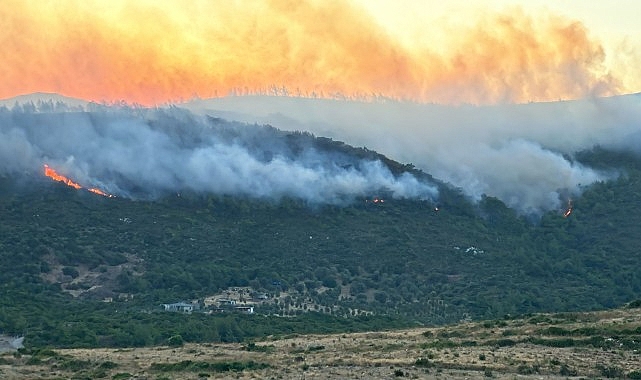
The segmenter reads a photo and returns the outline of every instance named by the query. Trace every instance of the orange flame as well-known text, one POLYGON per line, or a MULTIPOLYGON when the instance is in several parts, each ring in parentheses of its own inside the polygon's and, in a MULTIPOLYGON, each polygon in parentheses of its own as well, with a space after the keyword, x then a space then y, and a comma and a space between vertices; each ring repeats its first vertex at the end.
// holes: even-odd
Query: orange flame
POLYGON ((95 188, 88 188, 88 192, 89 191, 96 194, 107 197, 114 197, 113 195, 109 194, 106 193, 99 189, 95 188))
POLYGON ((563 215, 565 219, 566 218, 570 216, 573 210, 573 206, 571 198, 569 201, 568 199, 568 206, 567 210, 566 210, 563 215))
MULTIPOLYGON (((67 177, 58 173, 56 170, 50 167, 46 164, 44 164, 44 175, 56 181, 62 182, 71 187, 78 189, 84 189, 81 185, 73 181, 67 177)), ((88 188, 87 190, 93 193, 107 197, 114 197, 114 196, 96 188, 88 188)))
POLYGON ((53 169, 51 168, 46 164, 44 166, 44 172, 45 176, 52 178, 53 180, 65 183, 67 185, 76 189, 80 189, 83 187, 82 186, 74 182, 70 179, 58 173, 53 169))
POLYGON ((385 31, 366 11, 346 1, 310 1, 270 0, 254 1, 250 7, 241 2, 217 1, 186 2, 69 0, 62 2, 46 2, 35 0, 3 0, 0 4, 0 40, 6 52, 0 58, 0 71, 4 73, 0 86, 0 98, 38 91, 53 92, 95 101, 122 101, 150 105, 197 97, 206 98, 237 94, 290 95, 308 97, 373 99, 379 97, 451 104, 544 101, 621 93, 630 89, 607 69, 604 50, 600 43, 592 39, 581 23, 545 14, 533 17, 517 10, 482 18, 475 26, 452 33, 450 47, 444 52, 404 44, 385 31))

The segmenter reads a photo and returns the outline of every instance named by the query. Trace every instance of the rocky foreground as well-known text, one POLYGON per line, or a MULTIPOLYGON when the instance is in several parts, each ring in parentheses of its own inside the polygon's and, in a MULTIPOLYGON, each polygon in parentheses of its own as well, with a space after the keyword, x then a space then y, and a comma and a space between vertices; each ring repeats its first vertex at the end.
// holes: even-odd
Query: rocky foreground
POLYGON ((626 308, 617 310, 588 313, 538 314, 516 319, 510 318, 440 327, 383 332, 275 337, 261 341, 229 344, 188 344, 183 345, 124 349, 41 349, 27 348, 0 354, 0 379, 95 379, 200 379, 211 378, 262 379, 387 379, 398 378, 427 379, 479 379, 483 378, 512 379, 622 378, 641 379, 641 308, 626 308))

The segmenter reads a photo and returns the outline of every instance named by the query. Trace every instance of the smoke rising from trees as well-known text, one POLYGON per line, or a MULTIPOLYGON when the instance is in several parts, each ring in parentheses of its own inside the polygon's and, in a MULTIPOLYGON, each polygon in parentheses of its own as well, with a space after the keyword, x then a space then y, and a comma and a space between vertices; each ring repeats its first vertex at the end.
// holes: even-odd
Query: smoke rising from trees
POLYGON ((373 196, 382 191, 392 197, 430 199, 437 196, 436 186, 418 180, 409 173, 394 174, 378 160, 357 158, 343 152, 319 147, 312 135, 301 133, 285 133, 269 126, 246 125, 192 114, 188 111, 175 108, 154 109, 96 106, 89 112, 54 109, 50 104, 45 110, 38 110, 31 104, 0 110, 0 173, 23 173, 42 175, 44 163, 85 187, 94 187, 115 195, 137 198, 148 198, 172 192, 189 191, 236 195, 273 199, 284 197, 296 197, 311 203, 343 204, 357 197, 373 196))
POLYGON ((485 195, 497 197, 509 206, 527 214, 561 208, 568 194, 578 195, 583 187, 595 182, 610 179, 619 174, 614 171, 604 172, 581 165, 572 158, 574 153, 597 146, 616 150, 627 149, 641 153, 641 95, 630 95, 610 98, 591 98, 577 101, 489 106, 449 106, 394 102, 372 103, 279 97, 232 97, 191 102, 186 106, 198 112, 224 116, 247 122, 270 123, 289 130, 304 130, 344 141, 356 146, 366 146, 398 161, 412 164, 437 178, 460 188, 474 201, 485 195))

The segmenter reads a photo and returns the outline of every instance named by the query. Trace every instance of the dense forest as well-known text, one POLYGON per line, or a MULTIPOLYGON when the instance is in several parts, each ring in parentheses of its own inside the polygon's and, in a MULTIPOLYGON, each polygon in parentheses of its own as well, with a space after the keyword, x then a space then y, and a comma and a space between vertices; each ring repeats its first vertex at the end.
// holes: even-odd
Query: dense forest
MULTIPOLYGON (((521 216, 497 199, 486 197, 476 204, 465 199, 458 190, 441 185, 439 202, 386 198, 384 191, 345 205, 311 205, 297 199, 265 200, 197 193, 170 194, 154 200, 134 200, 103 197, 42 178, 0 177, 0 332, 26 336, 26 346, 138 346, 164 343, 177 336, 187 341, 237 341, 275 334, 361 330, 448 323, 468 319, 493 318, 534 312, 591 310, 615 307, 641 297, 641 234, 641 157, 598 149, 579 153, 575 159, 596 168, 619 171, 618 178, 586 187, 581 196, 571 201, 571 215, 564 217, 565 208, 537 216, 521 216), (162 312, 160 303, 199 299, 231 287, 249 287, 273 297, 285 293, 292 295, 290 303, 311 302, 317 306, 306 312, 286 312, 280 304, 258 307, 256 315, 194 313, 189 315, 162 312), (358 315, 352 310, 366 310, 368 315, 358 315)), ((350 153, 376 155, 368 150, 353 150, 330 140, 318 140, 322 144, 333 144, 350 153)), ((394 173, 415 169, 383 159, 394 173)))

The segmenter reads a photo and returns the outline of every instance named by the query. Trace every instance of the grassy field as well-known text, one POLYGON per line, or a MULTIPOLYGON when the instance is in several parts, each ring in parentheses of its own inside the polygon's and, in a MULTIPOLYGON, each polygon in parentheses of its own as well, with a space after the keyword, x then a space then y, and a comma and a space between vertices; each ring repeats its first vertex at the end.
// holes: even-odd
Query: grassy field
POLYGON ((583 378, 641 378, 641 308, 628 308, 588 313, 538 314, 518 318, 466 323, 441 327, 382 332, 274 337, 261 341, 231 344, 187 344, 175 347, 166 346, 129 349, 25 349, 0 355, 0 377, 7 379, 95 379, 203 379, 207 378, 266 379, 379 379, 408 378, 419 379, 442 378, 477 379, 486 378, 509 379, 545 378, 550 379, 583 378))

